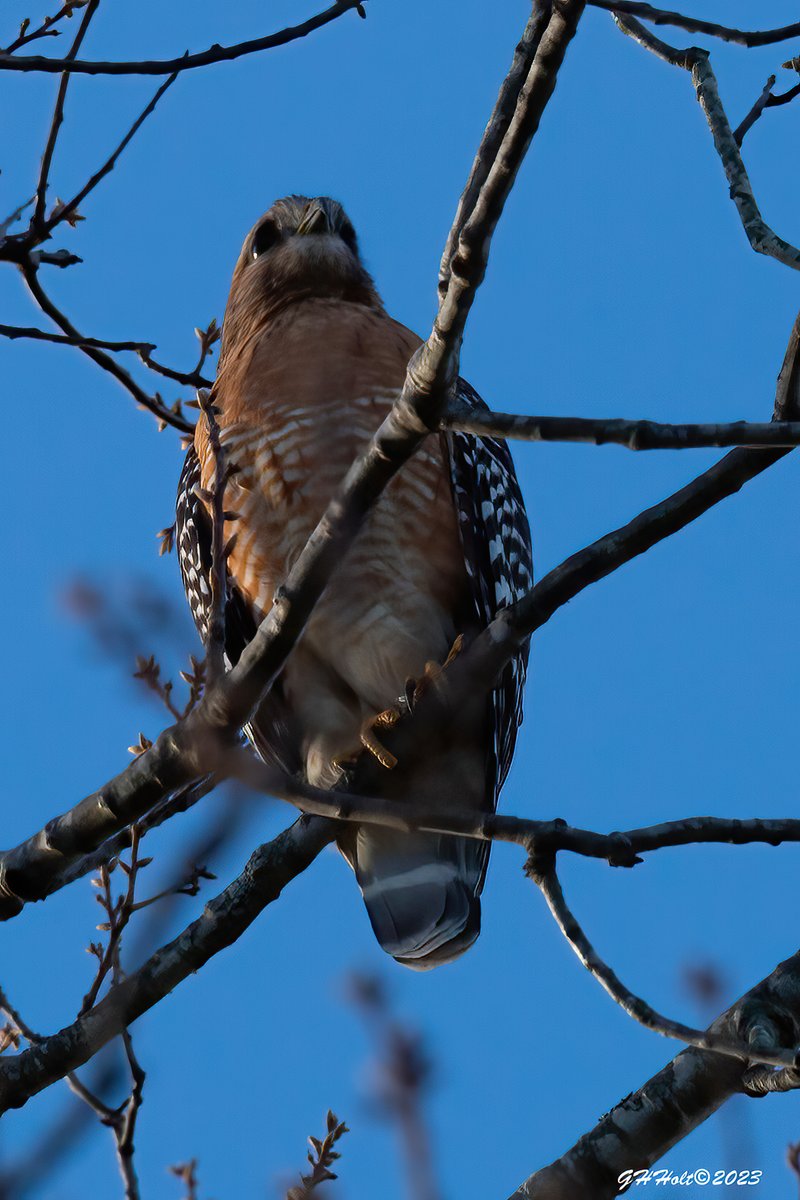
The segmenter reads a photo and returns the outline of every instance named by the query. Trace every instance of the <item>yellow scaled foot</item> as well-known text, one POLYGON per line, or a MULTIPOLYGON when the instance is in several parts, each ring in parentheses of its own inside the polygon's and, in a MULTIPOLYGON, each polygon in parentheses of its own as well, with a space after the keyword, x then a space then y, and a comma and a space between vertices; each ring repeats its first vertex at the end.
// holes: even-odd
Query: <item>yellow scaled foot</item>
POLYGON ((389 708, 364 722, 360 731, 360 740, 363 747, 370 751, 382 766, 387 769, 393 769, 397 764, 397 760, 382 744, 375 733, 375 729, 385 729, 393 727, 399 719, 400 713, 396 708, 389 708))

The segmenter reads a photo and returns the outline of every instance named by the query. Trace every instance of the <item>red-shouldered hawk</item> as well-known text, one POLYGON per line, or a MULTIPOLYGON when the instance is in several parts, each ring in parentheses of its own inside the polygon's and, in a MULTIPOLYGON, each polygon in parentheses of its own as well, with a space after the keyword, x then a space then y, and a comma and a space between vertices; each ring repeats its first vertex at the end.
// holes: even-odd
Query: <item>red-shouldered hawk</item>
MULTIPOLYGON (((388 315, 360 258, 353 226, 337 201, 290 196, 275 203, 248 234, 236 265, 225 315, 219 368, 213 392, 223 444, 239 469, 226 491, 225 508, 240 514, 225 532, 239 534, 227 564, 226 657, 235 664, 357 453, 363 451, 403 385, 407 363, 421 340, 388 315)), ((532 585, 530 533, 510 454, 504 443, 460 433, 432 434, 388 486, 320 601, 276 685, 245 732, 261 757, 328 789, 339 783, 347 765, 367 746, 381 756, 375 720, 414 692, 408 681, 425 678, 426 664, 444 662, 459 634, 468 641, 503 608, 532 585)), ((384 949, 404 965, 423 970, 458 957, 480 932, 480 899, 489 855, 488 844, 456 837, 361 826, 340 837, 339 846, 355 871, 376 936, 384 949)), ((491 695, 466 708, 452 734, 431 751, 383 772, 385 795, 441 810, 449 807, 493 811, 509 767, 521 714, 527 650, 510 662, 491 695)), ((216 466, 202 415, 181 476, 177 508, 177 541, 183 580, 195 622, 204 639, 210 604, 211 525, 207 504, 216 466)), ((459 401, 478 407, 483 403, 467 383, 459 380, 459 401)))

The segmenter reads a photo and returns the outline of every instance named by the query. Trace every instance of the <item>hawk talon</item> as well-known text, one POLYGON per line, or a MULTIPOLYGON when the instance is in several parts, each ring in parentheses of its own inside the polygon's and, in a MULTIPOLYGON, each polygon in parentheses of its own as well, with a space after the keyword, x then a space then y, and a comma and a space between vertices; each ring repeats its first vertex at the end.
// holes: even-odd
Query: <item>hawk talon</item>
POLYGON ((397 708, 387 708, 375 716, 366 720, 362 725, 359 736, 362 746, 370 752, 385 769, 393 769, 397 764, 398 759, 386 749, 375 734, 373 730, 392 728, 400 718, 400 714, 397 708))

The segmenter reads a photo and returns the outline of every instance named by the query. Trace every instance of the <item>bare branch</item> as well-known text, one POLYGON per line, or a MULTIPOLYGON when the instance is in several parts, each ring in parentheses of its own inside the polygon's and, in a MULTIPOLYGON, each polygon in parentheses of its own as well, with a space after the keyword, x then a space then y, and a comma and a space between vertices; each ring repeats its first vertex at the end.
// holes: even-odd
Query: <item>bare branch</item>
POLYGON ((800 818, 757 818, 747 819, 698 816, 607 834, 575 827, 560 819, 539 820, 475 811, 438 810, 385 798, 319 788, 265 764, 246 752, 236 752, 224 761, 224 770, 255 790, 291 804, 305 814, 358 824, 374 824, 402 832, 423 831, 519 845, 532 856, 545 857, 564 851, 607 861, 611 866, 631 868, 642 862, 640 855, 661 849, 696 844, 765 844, 800 843, 800 818))
MULTIPOLYGON (((692 1048, 683 1051, 639 1090, 624 1098, 567 1152, 550 1165, 536 1172, 515 1192, 511 1200, 572 1200, 576 1196, 590 1195, 595 1200, 608 1200, 619 1195, 623 1173, 648 1167, 716 1111, 727 1099, 745 1089, 742 1061, 692 1048)), ((793 955, 717 1019, 709 1031, 722 1038, 758 1039, 759 1023, 765 1030, 780 1024, 785 1040, 800 1043, 800 954, 793 955)))
POLYGON ((432 1063, 420 1032, 393 1017, 385 989, 377 976, 355 974, 349 980, 348 993, 363 1014, 378 1049, 377 1068, 372 1086, 373 1102, 396 1126, 408 1181, 408 1191, 413 1200, 441 1200, 441 1192, 434 1169, 431 1136, 424 1110, 424 1099, 432 1078, 432 1063))
POLYGON ((670 25, 691 33, 701 33, 750 48, 778 43, 800 35, 800 21, 781 27, 760 31, 746 31, 699 19, 669 10, 657 8, 647 3, 640 3, 635 0, 589 0, 590 5, 620 15, 641 18, 657 26, 670 25))
POLYGON ((195 333, 200 342, 200 353, 195 367, 190 372, 180 372, 156 362, 152 357, 151 351, 156 347, 148 347, 140 356, 147 367, 155 372, 185 385, 199 389, 212 387, 212 381, 204 377, 201 373, 207 359, 213 350, 213 346, 220 340, 222 330, 217 326, 216 319, 212 319, 207 328, 203 329, 196 328, 195 333))
MULTIPOLYGON (((800 82, 783 93, 776 94, 771 91, 776 81, 776 76, 770 75, 761 94, 751 109, 734 132, 734 138, 738 146, 742 145, 743 139, 756 122, 768 108, 780 106, 790 103, 800 94, 800 82)), ((791 64, 783 64, 787 67, 791 64)))
POLYGON ((55 344, 102 349, 111 352, 121 352, 128 351, 146 354, 155 348, 154 344, 132 341, 112 341, 76 335, 57 334, 33 327, 11 326, 0 323, 0 335, 10 340, 27 339, 49 342, 55 344))
POLYGON ((45 292, 40 282, 35 268, 25 263, 20 269, 33 298, 44 313, 69 337, 75 339, 75 343, 86 355, 120 382, 139 405, 154 414, 162 426, 169 425, 185 433, 193 433, 193 425, 181 415, 179 406, 167 407, 157 392, 153 396, 145 392, 127 371, 104 351, 89 344, 45 292))
POLYGON ((53 27, 64 18, 71 18, 74 11, 86 6, 87 0, 66 0, 65 4, 53 16, 46 16, 41 24, 30 32, 30 22, 27 18, 21 23, 20 32, 17 38, 0 52, 6 55, 12 54, 24 46, 34 41, 47 37, 55 37, 60 36, 61 31, 53 27))
POLYGON ((205 904, 202 914, 176 938, 149 958, 140 969, 126 977, 89 1011, 71 1025, 12 1058, 0 1060, 0 1111, 23 1104, 28 1098, 81 1065, 211 958, 239 937, 267 905, 277 898, 286 884, 305 869, 336 834, 336 826, 313 818, 302 818, 272 842, 256 849, 242 872, 222 893, 205 904))
MULTIPOLYGON (((32 228, 38 238, 50 237, 53 229, 76 214, 80 204, 113 169, 120 156, 149 115, 154 111, 163 95, 172 85, 178 77, 177 70, 159 87, 151 99, 136 119, 108 158, 80 189, 71 200, 58 204, 49 218, 44 221, 44 215, 37 210, 32 221, 32 228)), ((88 16, 93 0, 89 0, 88 16)), ((69 76, 65 75, 63 80, 68 80, 69 76)))
MULTIPOLYGON (((535 856, 528 863, 528 873, 538 885, 559 928, 582 963, 623 1011, 645 1027, 663 1036, 683 1041, 697 1048, 746 1059, 748 1047, 741 1040, 719 1035, 712 1030, 700 1031, 665 1017, 628 989, 597 952, 567 904, 551 857, 542 860, 535 856)), ((758 1052, 760 1062, 778 1067, 794 1068, 797 1060, 797 1047, 793 1046, 788 1048, 763 1049, 758 1052)))
POLYGON ((615 15, 615 20, 621 31, 663 60, 690 72, 697 96, 709 126, 715 146, 730 186, 730 193, 751 246, 756 252, 771 257, 795 270, 800 270, 800 250, 777 235, 763 219, 741 156, 739 145, 730 125, 720 98, 716 77, 710 63, 708 52, 697 48, 681 50, 660 40, 632 17, 615 15))
POLYGON ((449 284, 451 264, 464 225, 472 212, 514 116, 523 86, 526 81, 543 33, 550 17, 549 3, 533 4, 532 12, 515 52, 511 65, 499 93, 466 184, 459 201, 457 212, 447 239, 441 261, 438 287, 440 299, 445 295, 449 284))
POLYGON ((748 447, 790 447, 800 444, 800 422, 788 421, 672 424, 643 420, 542 416, 533 416, 469 409, 455 402, 450 407, 441 427, 486 437, 537 442, 575 442, 599 445, 614 444, 635 451, 739 446, 748 447))
MULTIPOLYGON (((635 517, 629 524, 605 535, 552 570, 521 601, 500 611, 495 619, 453 663, 446 682, 451 706, 455 694, 471 694, 469 690, 495 677, 524 642, 560 608, 586 588, 680 530, 785 456, 790 449, 751 450, 736 449, 679 491, 635 517)), ((774 418, 779 421, 794 418, 800 413, 800 314, 792 329, 776 391, 774 418)), ((446 704, 442 687, 438 696, 424 697, 420 708, 446 704)))
MULTIPOLYGON (((50 168, 58 137, 63 120, 64 105, 70 76, 65 70, 60 81, 50 127, 41 163, 34 208, 31 225, 37 227, 43 223, 50 168)), ((99 4, 99 0, 88 0, 76 36, 64 61, 65 65, 73 63, 99 4)))
POLYGON ((41 56, 15 56, 0 53, 0 70, 15 71, 99 75, 163 75, 204 67, 216 63, 233 61, 243 56, 282 46, 306 36, 352 10, 361 10, 364 0, 337 0, 329 8, 297 25, 288 27, 273 34, 241 42, 231 46, 213 45, 204 51, 166 60, 149 60, 122 62, 88 61, 67 58, 59 59, 41 56))

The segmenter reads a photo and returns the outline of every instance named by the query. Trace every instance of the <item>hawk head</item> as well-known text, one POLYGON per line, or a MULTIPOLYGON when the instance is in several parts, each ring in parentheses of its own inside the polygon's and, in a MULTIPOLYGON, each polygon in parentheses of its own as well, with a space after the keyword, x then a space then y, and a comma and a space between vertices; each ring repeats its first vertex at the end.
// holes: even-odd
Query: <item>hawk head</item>
POLYGON ((293 195, 277 201, 256 223, 246 237, 235 268, 225 315, 223 350, 253 333, 290 304, 310 298, 325 298, 363 304, 376 308, 383 307, 373 282, 360 259, 355 231, 342 206, 328 197, 311 198, 293 195))

